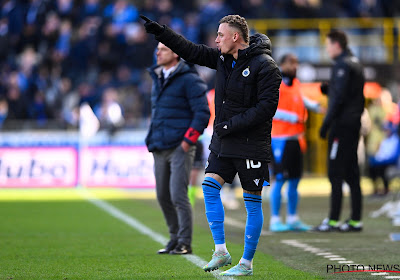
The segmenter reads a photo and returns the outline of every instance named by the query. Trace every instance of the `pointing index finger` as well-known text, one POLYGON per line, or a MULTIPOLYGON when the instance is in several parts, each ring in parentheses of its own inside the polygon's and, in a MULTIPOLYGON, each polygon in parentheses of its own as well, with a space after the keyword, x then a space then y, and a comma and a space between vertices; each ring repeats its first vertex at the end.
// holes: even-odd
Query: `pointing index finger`
POLYGON ((151 20, 147 17, 143 15, 140 15, 141 18, 147 22, 151 22, 151 20))

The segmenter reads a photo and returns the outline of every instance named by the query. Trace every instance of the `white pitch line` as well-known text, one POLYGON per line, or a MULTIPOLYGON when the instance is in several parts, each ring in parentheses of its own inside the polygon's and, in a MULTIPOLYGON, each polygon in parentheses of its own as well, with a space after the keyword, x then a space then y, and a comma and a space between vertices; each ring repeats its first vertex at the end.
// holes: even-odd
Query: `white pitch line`
MULTIPOLYGON (((126 214, 110 204, 96 197, 87 190, 80 190, 80 194, 90 202, 103 210, 112 216, 122 221, 136 230, 149 237, 160 244, 165 245, 168 241, 168 239, 162 235, 152 230, 134 218, 126 214)), ((201 268, 208 263, 205 260, 193 254, 189 255, 182 255, 184 258, 197 266, 201 268)), ((233 277, 221 276, 218 274, 222 271, 218 270, 210 272, 214 277, 218 279, 229 279, 233 280, 233 277)))
MULTIPOLYGON (((350 264, 353 266, 357 266, 355 267, 361 266, 366 270, 370 269, 372 268, 368 265, 356 264, 352 261, 342 257, 338 255, 334 255, 333 253, 329 252, 320 252, 325 250, 314 247, 311 246, 306 243, 304 243, 295 239, 289 239, 287 240, 281 240, 281 243, 298 248, 300 248, 304 251, 307 251, 313 253, 318 256, 323 256, 321 257, 326 258, 333 261, 337 261, 340 264, 350 264)), ((375 273, 371 273, 371 275, 376 276, 382 276, 386 279, 400 279, 400 276, 385 276, 389 274, 386 272, 377 272, 375 273)))
POLYGON ((322 250, 315 248, 307 248, 303 250, 308 251, 314 253, 320 253, 322 250))
POLYGON ((343 264, 350 264, 354 263, 354 261, 348 260, 341 260, 343 261, 338 261, 338 263, 343 264))

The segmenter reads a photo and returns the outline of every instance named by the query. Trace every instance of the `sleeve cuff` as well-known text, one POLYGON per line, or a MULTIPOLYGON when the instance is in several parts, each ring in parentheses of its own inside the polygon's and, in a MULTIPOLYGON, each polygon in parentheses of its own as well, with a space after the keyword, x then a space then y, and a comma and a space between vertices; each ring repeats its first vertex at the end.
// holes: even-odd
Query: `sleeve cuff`
POLYGON ((200 135, 200 132, 191 127, 186 131, 186 132, 184 136, 185 141, 189 143, 190 144, 195 144, 197 141, 200 135))

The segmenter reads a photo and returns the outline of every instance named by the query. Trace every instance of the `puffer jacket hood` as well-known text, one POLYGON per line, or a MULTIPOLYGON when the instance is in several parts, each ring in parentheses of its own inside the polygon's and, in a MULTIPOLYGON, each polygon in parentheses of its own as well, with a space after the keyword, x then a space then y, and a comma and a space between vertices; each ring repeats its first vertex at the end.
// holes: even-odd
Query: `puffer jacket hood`
POLYGON ((250 57, 262 54, 266 54, 271 55, 271 42, 267 35, 257 33, 251 36, 250 37, 250 42, 249 47, 243 50, 239 50, 239 56, 245 55, 250 57))

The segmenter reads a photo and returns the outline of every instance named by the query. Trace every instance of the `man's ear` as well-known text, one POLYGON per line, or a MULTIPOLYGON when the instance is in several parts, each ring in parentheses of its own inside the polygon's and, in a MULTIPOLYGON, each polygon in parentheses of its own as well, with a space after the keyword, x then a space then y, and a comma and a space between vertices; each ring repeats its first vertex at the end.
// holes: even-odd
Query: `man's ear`
POLYGON ((233 39, 235 43, 239 38, 239 33, 238 32, 234 32, 234 34, 233 39))

